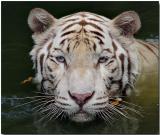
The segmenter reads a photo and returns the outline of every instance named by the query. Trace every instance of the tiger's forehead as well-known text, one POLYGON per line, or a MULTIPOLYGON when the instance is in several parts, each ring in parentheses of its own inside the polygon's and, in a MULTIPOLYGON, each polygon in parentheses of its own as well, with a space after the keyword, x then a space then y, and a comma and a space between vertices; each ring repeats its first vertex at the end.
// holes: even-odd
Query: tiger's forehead
POLYGON ((60 48, 64 47, 67 51, 74 50, 72 49, 76 47, 75 46, 84 44, 89 45, 89 48, 95 51, 97 51, 103 48, 112 48, 112 43, 111 38, 109 32, 109 26, 108 26, 110 19, 107 18, 99 15, 87 12, 81 12, 77 13, 60 18, 57 23, 56 32, 56 36, 53 44, 54 44, 55 47, 60 48))
POLYGON ((101 23, 110 21, 111 20, 105 17, 94 13, 88 12, 79 12, 77 13, 76 13, 62 17, 61 19, 60 17, 60 21, 63 21, 61 22, 66 21, 75 21, 79 19, 88 19, 92 21, 101 22, 101 23), (71 19, 73 20, 70 20, 71 19))

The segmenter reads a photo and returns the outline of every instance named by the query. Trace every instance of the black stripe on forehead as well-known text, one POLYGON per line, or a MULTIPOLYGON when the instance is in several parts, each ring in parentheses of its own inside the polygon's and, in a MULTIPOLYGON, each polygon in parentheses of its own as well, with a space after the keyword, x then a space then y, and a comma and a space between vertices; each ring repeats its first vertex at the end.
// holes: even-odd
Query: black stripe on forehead
POLYGON ((61 37, 71 34, 77 32, 74 30, 70 30, 72 31, 68 31, 62 34, 61 37))
POLYGON ((90 13, 91 15, 95 16, 95 17, 100 19, 101 20, 106 22, 106 20, 101 16, 96 14, 90 13))
POLYGON ((94 23, 85 21, 86 20, 81 20, 78 24, 82 26, 90 25, 91 26, 103 32, 103 29, 101 27, 94 23))
POLYGON ((99 40, 99 44, 102 45, 104 45, 104 43, 101 38, 97 36, 93 36, 93 38, 97 38, 95 39, 99 40))
POLYGON ((73 46, 72 49, 72 51, 79 46, 79 41, 76 41, 73 46))
POLYGON ((89 20, 102 23, 103 21, 104 23, 104 21, 93 18, 86 18, 89 20))
POLYGON ((61 25, 63 25, 68 22, 72 22, 78 20, 80 18, 74 18, 66 20, 64 22, 63 21, 61 25))
MULTIPOLYGON (((103 29, 101 27, 94 23, 85 21, 86 20, 82 20, 79 22, 73 22, 70 24, 69 24, 62 29, 62 31, 64 31, 77 24, 81 25, 82 26, 90 25, 91 26, 100 31, 103 32, 103 29)), ((65 23, 64 24, 65 26, 65 23)))
POLYGON ((73 19, 69 19, 63 22, 64 23, 66 23, 71 21, 75 21, 80 18, 71 18, 73 19))
POLYGON ((90 25, 95 28, 103 32, 103 29, 97 25, 93 23, 89 22, 86 24, 90 25))
POLYGON ((64 45, 64 43, 67 39, 66 37, 65 39, 61 40, 60 45, 64 45))
POLYGON ((78 22, 73 22, 75 23, 72 23, 66 26, 61 30, 64 31, 68 29, 74 25, 78 24, 78 22))
POLYGON ((94 34, 103 38, 104 38, 104 34, 103 36, 100 32, 91 30, 90 32, 94 34))

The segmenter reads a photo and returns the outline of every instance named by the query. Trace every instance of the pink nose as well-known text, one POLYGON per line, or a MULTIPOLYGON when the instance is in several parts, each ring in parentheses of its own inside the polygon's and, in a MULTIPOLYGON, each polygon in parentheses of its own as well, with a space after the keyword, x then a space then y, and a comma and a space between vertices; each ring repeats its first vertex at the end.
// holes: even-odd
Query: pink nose
POLYGON ((82 106, 93 96, 94 92, 90 93, 88 93, 90 92, 81 94, 77 93, 70 93, 70 92, 69 90, 69 94, 72 99, 79 105, 82 106))

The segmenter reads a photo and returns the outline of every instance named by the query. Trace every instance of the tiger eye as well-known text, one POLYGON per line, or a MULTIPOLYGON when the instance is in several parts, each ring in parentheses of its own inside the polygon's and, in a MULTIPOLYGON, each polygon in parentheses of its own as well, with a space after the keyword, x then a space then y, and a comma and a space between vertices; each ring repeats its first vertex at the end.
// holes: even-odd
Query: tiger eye
POLYGON ((103 63, 107 62, 108 58, 109 57, 103 57, 105 56, 99 58, 98 63, 103 63))
POLYGON ((62 56, 57 56, 56 59, 58 62, 64 63, 65 62, 65 58, 62 56))

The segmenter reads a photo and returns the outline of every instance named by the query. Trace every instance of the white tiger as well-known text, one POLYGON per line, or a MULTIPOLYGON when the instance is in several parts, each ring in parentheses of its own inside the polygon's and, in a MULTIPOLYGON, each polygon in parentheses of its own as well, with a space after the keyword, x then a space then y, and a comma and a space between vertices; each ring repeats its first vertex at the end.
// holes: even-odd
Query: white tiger
POLYGON ((142 71, 153 72, 158 62, 157 60, 158 54, 158 47, 142 41, 136 40, 133 36, 141 27, 140 19, 137 13, 133 11, 128 11, 121 14, 112 20, 99 15, 87 12, 80 12, 57 19, 55 18, 45 10, 39 8, 35 8, 29 13, 28 22, 29 26, 33 32, 33 39, 35 44, 30 54, 32 58, 36 72, 35 79, 36 82, 46 97, 50 97, 50 101, 46 100, 47 105, 40 109, 50 116, 50 119, 63 115, 67 116, 72 120, 78 122, 84 122, 93 120, 97 117, 105 120, 110 119, 114 113, 124 116, 126 115, 120 107, 122 98, 121 97, 129 95, 131 91, 134 91, 134 84, 136 81, 138 76, 142 71))

